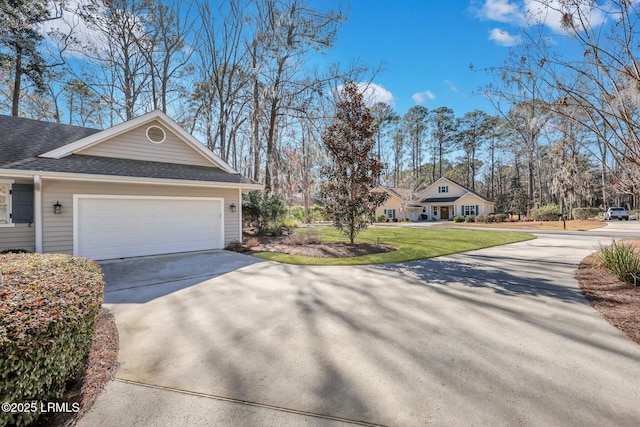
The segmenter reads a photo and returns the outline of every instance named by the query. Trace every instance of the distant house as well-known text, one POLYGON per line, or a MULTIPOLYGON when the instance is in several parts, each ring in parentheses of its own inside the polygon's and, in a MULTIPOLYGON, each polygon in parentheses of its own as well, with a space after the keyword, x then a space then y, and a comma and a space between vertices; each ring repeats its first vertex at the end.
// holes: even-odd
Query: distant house
POLYGON ((386 202, 376 210, 376 215, 385 214, 389 221, 396 219, 400 221, 407 219, 411 221, 428 220, 448 220, 458 215, 468 216, 486 215, 495 211, 495 203, 445 177, 439 179, 422 191, 414 195, 409 194, 409 190, 397 188, 378 187, 373 191, 385 191, 390 195, 386 202))
POLYGON ((105 259, 224 248, 232 240, 241 240, 241 192, 263 188, 260 184, 242 176, 162 112, 156 111, 104 130, 100 130, 0 115, 0 250, 12 248, 41 252, 69 253, 101 260, 105 259))
POLYGON ((376 192, 386 192, 389 196, 383 205, 376 209, 376 216, 384 214, 388 222, 409 220, 416 221, 420 219, 420 215, 422 211, 422 206, 417 204, 419 200, 414 193, 412 195, 410 190, 401 188, 392 188, 380 186, 372 190, 376 192))

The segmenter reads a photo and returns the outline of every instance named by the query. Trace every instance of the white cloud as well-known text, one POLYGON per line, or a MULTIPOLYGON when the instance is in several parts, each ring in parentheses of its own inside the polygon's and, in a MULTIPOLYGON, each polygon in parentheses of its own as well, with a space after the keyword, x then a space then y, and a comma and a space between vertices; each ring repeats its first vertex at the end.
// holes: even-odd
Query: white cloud
POLYGON ((427 99, 432 100, 436 98, 435 94, 434 94, 429 90, 426 91, 417 93, 416 93, 412 95, 412 98, 416 104, 421 104, 427 100, 427 99))
MULTIPOLYGON (((55 30, 63 34, 72 34, 75 45, 70 49, 66 50, 66 55, 77 58, 86 56, 82 49, 87 46, 93 46, 102 49, 107 48, 107 43, 99 32, 94 29, 78 15, 78 11, 87 8, 89 4, 87 0, 67 0, 62 8, 54 2, 49 3, 51 15, 59 18, 46 22, 43 30, 48 31, 55 30)), ((49 42, 54 43, 54 39, 49 38, 49 42)))
POLYGON ((394 98, 391 92, 386 89, 382 86, 374 83, 361 82, 356 84, 359 90, 363 95, 363 98, 366 105, 370 106, 378 102, 382 102, 392 106, 394 105, 394 98))
POLYGON ((518 45, 521 41, 521 37, 517 35, 513 35, 506 31, 499 28, 495 28, 490 31, 489 35, 489 39, 495 41, 499 45, 508 47, 518 45))
POLYGON ((458 92, 458 88, 455 85, 451 80, 445 80, 443 83, 448 86, 451 91, 454 92, 458 92))
MULTIPOLYGON (((574 12, 579 11, 586 21, 594 27, 602 25, 607 20, 607 14, 602 7, 590 7, 587 2, 577 2, 580 4, 566 6, 567 2, 559 0, 482 0, 482 7, 475 7, 476 15, 479 19, 503 23, 518 26, 528 26, 534 24, 542 24, 556 33, 564 33, 561 22, 564 11, 574 12)), ((493 34, 496 41, 500 38, 500 34, 493 34)))
MULTIPOLYGON (((365 82, 356 83, 358 90, 363 96, 363 101, 367 107, 370 107, 376 103, 381 102, 385 103, 393 107, 395 100, 391 92, 386 89, 382 86, 375 83, 365 82)), ((337 85, 333 91, 336 96, 343 91, 344 85, 337 85)))
POLYGON ((581 3, 577 6, 572 5, 568 8, 562 5, 559 0, 548 0, 545 4, 541 4, 539 0, 524 0, 523 8, 527 13, 528 18, 535 23, 540 23, 557 33, 565 33, 566 31, 561 24, 563 13, 567 11, 575 15, 578 11, 586 22, 593 27, 601 26, 607 19, 607 13, 600 8, 590 6, 585 3, 581 3))
POLYGON ((484 4, 477 12, 477 16, 482 19, 507 23, 519 24, 523 21, 524 15, 519 4, 510 0, 485 0, 484 4))

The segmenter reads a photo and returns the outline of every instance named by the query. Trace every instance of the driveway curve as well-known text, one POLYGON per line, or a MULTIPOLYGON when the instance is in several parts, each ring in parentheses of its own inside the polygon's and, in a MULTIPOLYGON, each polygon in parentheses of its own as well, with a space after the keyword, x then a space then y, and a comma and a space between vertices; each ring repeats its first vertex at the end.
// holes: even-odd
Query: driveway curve
POLYGON ((222 257, 237 267, 218 275, 166 281, 156 277, 156 286, 137 281, 134 287, 107 285, 106 298, 116 318, 120 335, 120 369, 92 410, 80 421, 79 426, 110 425, 336 425, 442 426, 477 425, 636 426, 640 417, 640 347, 620 334, 594 311, 580 292, 573 274, 579 261, 594 250, 594 244, 640 234, 640 224, 626 223, 587 232, 538 233, 535 240, 433 259, 391 265, 347 267, 317 267, 276 264, 225 252, 222 257))

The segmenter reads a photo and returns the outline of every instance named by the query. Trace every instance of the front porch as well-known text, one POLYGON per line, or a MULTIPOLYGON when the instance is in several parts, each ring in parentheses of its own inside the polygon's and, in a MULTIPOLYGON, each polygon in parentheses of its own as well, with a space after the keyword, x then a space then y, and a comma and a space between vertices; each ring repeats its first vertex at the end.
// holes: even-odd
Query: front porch
POLYGON ((451 220, 456 214, 456 207, 452 204, 440 204, 436 205, 432 204, 427 204, 408 209, 408 219, 415 222, 420 221, 444 221, 451 220))

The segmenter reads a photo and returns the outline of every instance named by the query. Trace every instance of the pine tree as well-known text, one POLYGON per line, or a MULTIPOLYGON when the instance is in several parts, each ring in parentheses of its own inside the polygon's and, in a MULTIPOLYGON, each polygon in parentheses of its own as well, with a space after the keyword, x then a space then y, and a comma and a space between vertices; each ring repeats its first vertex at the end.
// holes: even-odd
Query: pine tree
POLYGON ((12 76, 10 84, 11 88, 11 116, 19 116, 19 104, 23 91, 22 85, 23 78, 27 78, 33 85, 36 90, 42 92, 45 87, 44 75, 47 64, 39 50, 39 45, 45 40, 40 31, 39 25, 52 18, 47 6, 47 2, 43 0, 0 0, 0 66, 10 68, 12 76))
POLYGON ((366 228, 374 212, 386 199, 386 193, 372 191, 376 186, 384 166, 374 153, 376 129, 373 116, 363 101, 363 97, 354 83, 349 83, 344 86, 336 106, 336 113, 332 123, 323 134, 323 142, 328 152, 330 163, 321 170, 325 180, 321 187, 321 196, 325 204, 326 209, 336 228, 346 235, 353 245, 356 236, 366 228))

